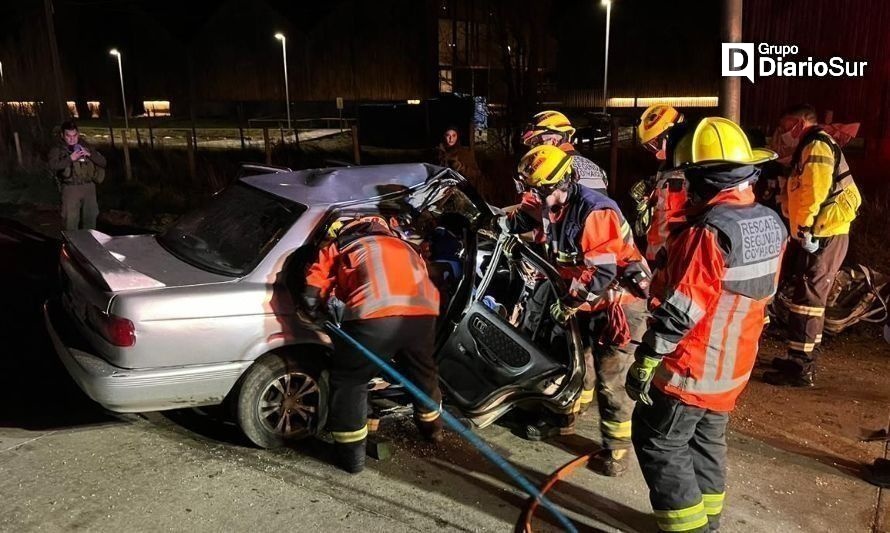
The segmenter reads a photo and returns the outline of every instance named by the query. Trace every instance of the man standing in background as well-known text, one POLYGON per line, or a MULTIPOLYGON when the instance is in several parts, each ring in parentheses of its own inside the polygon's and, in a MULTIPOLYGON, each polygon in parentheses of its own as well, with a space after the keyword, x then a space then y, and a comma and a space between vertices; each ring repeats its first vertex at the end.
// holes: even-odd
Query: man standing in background
POLYGON ((54 172, 60 188, 62 203, 61 211, 65 230, 88 229, 95 229, 98 210, 95 185, 104 181, 107 159, 80 137, 77 125, 72 121, 66 121, 61 124, 61 141, 49 151, 49 167, 54 172))

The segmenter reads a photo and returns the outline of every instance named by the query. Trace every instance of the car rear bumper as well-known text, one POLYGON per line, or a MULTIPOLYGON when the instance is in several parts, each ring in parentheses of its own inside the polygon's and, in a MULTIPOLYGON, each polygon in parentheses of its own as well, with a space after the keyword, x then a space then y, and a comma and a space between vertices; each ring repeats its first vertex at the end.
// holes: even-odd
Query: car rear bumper
POLYGON ((57 301, 49 300, 44 305, 44 317, 47 330, 56 351, 67 370, 77 384, 89 397, 107 409, 117 412, 131 412, 152 411, 220 404, 251 362, 232 362, 207 365, 196 365, 150 369, 124 369, 110 364, 102 358, 89 352, 89 346, 75 329, 57 301))

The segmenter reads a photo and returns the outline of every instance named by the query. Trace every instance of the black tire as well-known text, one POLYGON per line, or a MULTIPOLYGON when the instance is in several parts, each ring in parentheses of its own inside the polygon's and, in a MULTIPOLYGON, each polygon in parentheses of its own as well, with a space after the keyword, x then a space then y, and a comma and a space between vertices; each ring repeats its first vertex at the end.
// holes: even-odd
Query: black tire
POLYGON ((260 448, 277 448, 313 435, 317 430, 322 409, 321 403, 326 396, 326 388, 319 372, 310 365, 292 356, 276 353, 269 353, 256 360, 243 376, 236 399, 235 414, 237 422, 248 439, 260 448))

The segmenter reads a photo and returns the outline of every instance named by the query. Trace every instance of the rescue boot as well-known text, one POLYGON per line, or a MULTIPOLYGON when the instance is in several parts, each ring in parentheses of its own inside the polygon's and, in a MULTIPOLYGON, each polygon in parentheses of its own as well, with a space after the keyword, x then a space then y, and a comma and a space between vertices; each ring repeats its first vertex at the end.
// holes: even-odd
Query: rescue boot
POLYGON ((421 417, 415 416, 415 423, 423 439, 434 444, 438 444, 444 441, 444 425, 441 416, 437 416, 433 420, 426 421, 422 419, 423 413, 419 416, 421 417))
POLYGON ((349 473, 354 474, 363 471, 365 465, 366 449, 366 439, 360 441, 348 443, 334 443, 334 453, 336 465, 343 470, 349 473))
POLYGON ((541 419, 531 424, 525 426, 522 436, 528 440, 536 441, 540 441, 564 435, 575 435, 574 415, 562 415, 549 419, 541 419))
POLYGON ((792 360, 788 358, 782 357, 774 357, 771 362, 771 366, 775 369, 780 371, 789 372, 799 372, 800 366, 792 360))
POLYGON ((625 473, 627 469, 627 463, 628 449, 614 449, 616 450, 603 449, 590 459, 588 463, 588 468, 597 473, 609 477, 618 477, 625 473))
POLYGON ((774 386, 779 386, 805 388, 813 387, 815 384, 815 369, 813 365, 809 365, 805 368, 796 362, 788 360, 788 369, 764 372, 763 377, 763 381, 774 386))

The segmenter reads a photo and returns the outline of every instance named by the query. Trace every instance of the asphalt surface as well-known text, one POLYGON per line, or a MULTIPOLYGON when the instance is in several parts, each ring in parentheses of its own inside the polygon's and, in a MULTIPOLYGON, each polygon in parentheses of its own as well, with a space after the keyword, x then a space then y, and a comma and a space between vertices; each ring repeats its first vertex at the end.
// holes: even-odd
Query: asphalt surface
MULTIPOLYGON (((454 434, 438 449, 416 442, 410 422, 397 418, 384 420, 382 432, 394 442, 394 457, 384 461, 369 460, 368 471, 353 477, 328 466, 326 444, 310 440, 289 449, 269 451, 252 449, 234 426, 222 419, 218 410, 190 410, 122 416, 107 412, 87 398, 69 378, 51 349, 40 315, 40 304, 54 290, 58 243, 14 223, 0 219, 0 347, 0 495, 0 531, 226 531, 286 529, 329 531, 510 531, 524 502, 524 496, 494 467, 454 434)), ((879 491, 845 471, 734 433, 730 438, 729 488, 722 532, 775 531, 887 531, 875 523, 879 491)), ((635 463, 623 478, 609 480, 584 469, 558 485, 551 497, 586 531, 654 531, 645 486, 635 463)), ((596 415, 585 414, 578 434, 553 443, 529 443, 514 436, 508 427, 494 426, 478 433, 536 483, 575 456, 597 447, 596 415)), ((534 531, 557 530, 541 510, 534 531)))

